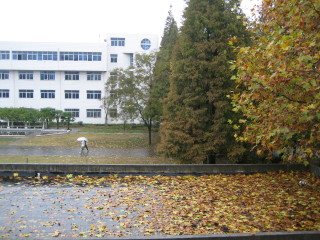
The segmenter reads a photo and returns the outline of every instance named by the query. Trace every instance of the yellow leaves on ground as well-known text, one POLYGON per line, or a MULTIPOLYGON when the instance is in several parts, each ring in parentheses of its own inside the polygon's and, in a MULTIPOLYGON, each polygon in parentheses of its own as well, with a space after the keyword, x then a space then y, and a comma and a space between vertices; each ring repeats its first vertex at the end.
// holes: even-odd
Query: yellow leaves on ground
MULTIPOLYGON (((320 230, 320 179, 307 172, 286 172, 246 175, 241 174, 233 175, 175 176, 124 176, 112 175, 100 177, 92 177, 70 174, 65 177, 33 178, 26 178, 17 186, 36 189, 38 194, 46 188, 46 192, 39 195, 41 204, 43 200, 40 196, 52 196, 50 200, 49 209, 42 210, 49 220, 45 220, 40 223, 42 234, 49 233, 55 237, 86 236, 91 237, 169 235, 182 235, 232 233, 242 233, 266 231, 289 231, 320 230), (298 181, 306 181, 306 186, 300 186, 298 181), (55 189, 55 195, 51 194, 48 190, 55 189)), ((5 216, 18 217, 19 213, 24 208, 14 199, 8 199, 15 203, 14 207, 15 212, 11 214, 12 208, 1 210, 5 216)), ((14 233, 9 228, 21 229, 16 220, 7 226, 4 224, 0 230, 2 234, 12 237, 14 233)), ((41 233, 34 234, 37 229, 32 232, 26 232, 29 227, 22 232, 26 236, 39 237, 41 233)), ((39 206, 39 200, 33 203, 31 197, 26 197, 30 203, 39 206)), ((19 180, 10 178, 16 185, 19 180)), ((0 183, 5 183, 4 179, 0 179, 0 183)), ((20 224, 27 225, 27 220, 20 224)), ((0 187, 0 193, 5 189, 0 187)), ((30 220, 32 216, 24 217, 30 220)), ((0 202, 5 200, 6 194, 0 202)))

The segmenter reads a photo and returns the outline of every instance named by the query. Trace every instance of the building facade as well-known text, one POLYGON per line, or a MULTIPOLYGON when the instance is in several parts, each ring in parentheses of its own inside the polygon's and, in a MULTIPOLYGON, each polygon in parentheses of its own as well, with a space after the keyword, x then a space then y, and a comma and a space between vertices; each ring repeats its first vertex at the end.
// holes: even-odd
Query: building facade
POLYGON ((71 113, 75 117, 75 122, 79 122, 95 124, 114 123, 119 123, 118 120, 107 115, 102 105, 102 99, 109 94, 106 90, 105 84, 113 69, 118 68, 126 68, 134 65, 134 55, 138 53, 147 53, 157 50, 159 45, 157 35, 136 35, 114 34, 108 36, 103 43, 52 43, 8 42, 0 42, 0 108, 11 107, 17 108, 22 107, 39 109, 48 107, 71 113))

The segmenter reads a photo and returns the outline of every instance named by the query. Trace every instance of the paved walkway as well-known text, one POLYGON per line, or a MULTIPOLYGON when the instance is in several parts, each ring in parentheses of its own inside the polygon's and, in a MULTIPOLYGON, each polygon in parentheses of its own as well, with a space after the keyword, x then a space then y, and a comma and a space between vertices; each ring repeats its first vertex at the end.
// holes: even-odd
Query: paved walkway
MULTIPOLYGON (((28 156, 79 156, 80 148, 62 147, 38 147, 11 145, 4 146, 0 146, 0 155, 10 155, 19 156, 23 155, 28 156)), ((98 157, 105 157, 103 156, 110 157, 150 157, 154 156, 154 152, 150 149, 116 149, 94 148, 89 148, 89 156, 98 157)))

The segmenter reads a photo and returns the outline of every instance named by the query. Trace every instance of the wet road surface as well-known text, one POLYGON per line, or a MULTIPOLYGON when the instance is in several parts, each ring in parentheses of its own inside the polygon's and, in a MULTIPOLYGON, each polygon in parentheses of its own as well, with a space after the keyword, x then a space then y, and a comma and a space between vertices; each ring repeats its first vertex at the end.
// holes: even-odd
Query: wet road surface
MULTIPOLYGON (((37 147, 29 146, 5 145, 7 146, 0 146, 0 155, 23 156, 79 156, 80 152, 80 148, 60 147, 43 147, 35 146, 37 147)), ((146 149, 142 148, 134 149, 116 149, 94 148, 89 148, 89 156, 98 157, 151 157, 155 155, 152 149, 146 149)))
MULTIPOLYGON (((121 236, 126 234, 126 230, 120 225, 121 223, 116 216, 126 213, 126 207, 117 204, 118 192, 122 189, 107 187, 88 187, 61 185, 57 186, 43 185, 30 186, 26 185, 22 182, 19 185, 8 182, 0 182, 0 238, 11 239, 15 239, 23 237, 29 237, 32 239, 51 239, 51 237, 68 237, 68 239, 75 237, 86 237, 121 236)), ((130 233, 134 235, 139 234, 139 229, 131 228, 130 233)))

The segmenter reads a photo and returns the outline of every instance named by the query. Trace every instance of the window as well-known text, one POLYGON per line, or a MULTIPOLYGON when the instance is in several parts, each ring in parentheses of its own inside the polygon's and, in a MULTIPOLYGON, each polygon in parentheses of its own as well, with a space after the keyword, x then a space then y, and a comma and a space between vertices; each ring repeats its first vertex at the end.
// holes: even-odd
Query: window
POLYGON ((40 74, 40 79, 43 80, 55 80, 55 72, 53 71, 41 71, 40 74))
POLYGON ((102 52, 60 52, 60 60, 63 61, 101 61, 102 52))
POLYGON ((116 91, 111 90, 109 94, 110 98, 116 98, 117 96, 117 95, 116 91))
POLYGON ((0 80, 4 80, 9 79, 9 71, 4 70, 0 70, 0 80))
POLYGON ((56 61, 58 60, 57 53, 58 52, 38 52, 38 60, 52 60, 56 61), (42 55, 42 59, 39 58, 41 58, 40 56, 42 55))
POLYGON ((67 108, 69 109, 65 109, 64 111, 72 114, 70 115, 73 117, 79 117, 79 114, 80 110, 79 109, 75 109, 67 108))
POLYGON ((79 72, 75 72, 67 71, 69 72, 65 72, 65 80, 79 80, 79 72))
POLYGON ((90 118, 101 118, 101 109, 87 109, 87 117, 90 118))
POLYGON ((45 98, 54 99, 55 97, 55 90, 42 90, 40 91, 41 93, 41 98, 45 98))
POLYGON ((68 99, 79 99, 79 90, 65 90, 65 98, 68 99))
POLYGON ((12 54, 12 59, 15 60, 26 60, 28 59, 28 55, 26 51, 13 51, 12 54))
POLYGON ((12 54, 12 59, 15 60, 44 60, 57 61, 58 59, 58 54, 57 52, 49 51, 13 51, 12 54))
POLYGON ((101 99, 101 91, 99 90, 87 90, 87 99, 101 99))
POLYGON ((78 61, 78 53, 70 52, 60 52, 60 60, 63 61, 78 61))
POLYGON ((0 98, 9 98, 9 89, 0 89, 0 98))
POLYGON ((116 54, 112 54, 110 55, 111 61, 111 63, 117 63, 117 59, 118 55, 116 54))
POLYGON ((150 49, 151 45, 151 41, 148 39, 143 39, 141 42, 141 47, 143 50, 147 50, 150 49))
POLYGON ((109 114, 111 118, 116 118, 117 116, 117 109, 109 109, 109 114))
POLYGON ((18 53, 18 60, 42 60, 42 55, 43 54, 39 53, 39 59, 38 56, 38 52, 36 51, 31 52, 31 51, 29 52, 21 52, 20 55, 18 53), (22 59, 19 59, 19 56, 22 56, 22 59))
POLYGON ((111 72, 110 75, 110 79, 115 80, 117 80, 117 73, 115 72, 111 72))
POLYGON ((19 71, 19 79, 22 80, 33 80, 33 71, 19 71))
POLYGON ((111 38, 111 46, 125 46, 125 38, 111 38))
POLYGON ((130 58, 130 66, 133 67, 134 65, 134 54, 132 53, 129 54, 130 58))
POLYGON ((10 58, 10 52, 9 51, 5 51, 1 50, 0 53, 0 60, 9 60, 10 58))
POLYGON ((96 53, 92 53, 92 60, 95 61, 101 61, 101 57, 102 53, 100 53, 94 52, 96 53))
POLYGON ((24 90, 19 90, 19 98, 33 98, 33 94, 34 90, 28 90, 22 89, 24 90))
POLYGON ((87 72, 87 80, 91 80, 100 81, 101 79, 101 72, 87 72))

